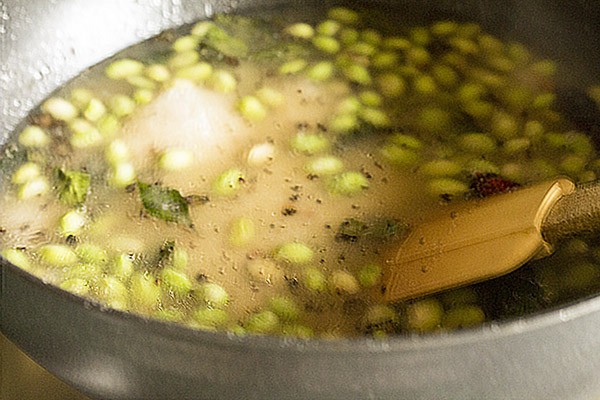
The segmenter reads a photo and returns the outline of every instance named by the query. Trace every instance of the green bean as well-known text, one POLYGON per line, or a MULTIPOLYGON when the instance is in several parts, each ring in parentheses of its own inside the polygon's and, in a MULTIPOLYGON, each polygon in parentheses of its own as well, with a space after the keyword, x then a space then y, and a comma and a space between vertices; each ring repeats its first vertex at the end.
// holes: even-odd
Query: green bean
POLYGON ((538 95, 534 97, 531 103, 531 109, 546 109, 551 108, 554 103, 556 99, 556 94, 550 92, 548 93, 543 93, 538 95))
POLYGON ((382 46, 386 48, 400 50, 406 50, 410 48, 411 47, 411 43, 407 38, 395 36, 389 36, 391 37, 386 37, 382 42, 382 46))
POLYGON ((256 231, 255 225, 252 219, 243 217, 233 221, 230 231, 229 240, 232 245, 239 247, 245 246, 254 240, 255 235, 256 231))
POLYGON ((558 132, 548 132, 544 137, 544 141, 546 145, 552 148, 557 149, 562 148, 566 148, 568 142, 567 137, 564 133, 558 132))
POLYGON ((355 131, 359 126, 359 121, 357 116, 353 114, 338 114, 333 117, 328 123, 328 127, 332 132, 345 134, 351 132, 355 131))
POLYGON ((41 196, 45 194, 50 190, 50 186, 47 179, 43 176, 39 176, 28 181, 18 188, 17 197, 21 200, 25 200, 41 196))
POLYGON ((72 120, 78 116, 79 112, 75 106, 71 103, 63 98, 59 97, 52 97, 44 102, 41 107, 42 111, 52 116, 54 119, 67 122, 72 120))
POLYGON ((275 313, 271 311, 267 310, 268 311, 263 311, 252 314, 247 320, 244 326, 248 332, 256 334, 267 334, 274 333, 279 327, 280 323, 279 319, 275 313))
POLYGON ((359 112, 359 117, 365 122, 375 127, 380 128, 387 127, 391 125, 391 121, 387 113, 380 109, 373 107, 363 107, 359 112))
POLYGON ((504 152, 508 154, 512 154, 521 153, 525 151, 530 148, 531 142, 529 138, 523 137, 519 137, 521 138, 516 138, 508 140, 509 141, 504 142, 503 147, 504 152))
POLYGON ((63 236, 74 235, 78 233, 84 227, 86 223, 86 219, 84 214, 77 210, 73 210, 68 212, 61 217, 59 222, 60 228, 60 232, 63 236))
POLYGON ((103 102, 97 98, 93 98, 89 100, 89 101, 87 106, 83 112, 84 117, 88 120, 93 122, 97 122, 100 118, 104 116, 107 110, 103 102))
POLYGON ((463 305, 452 309, 446 312, 442 321, 442 327, 452 330, 462 328, 466 328, 479 325, 485 321, 485 314, 479 306, 473 305, 463 305))
POLYGON ((328 139, 322 134, 318 134, 308 133, 301 131, 291 138, 290 144, 293 149, 297 151, 308 155, 312 155, 326 151, 330 147, 330 143, 328 139))
POLYGON ((64 290, 79 296, 84 296, 88 294, 90 290, 88 283, 86 280, 79 278, 72 278, 66 280, 59 284, 59 287, 64 290))
POLYGON ((404 94, 406 90, 406 86, 405 82, 403 78, 397 74, 393 73, 388 73, 380 75, 376 78, 376 84, 379 91, 383 96, 391 98, 395 98, 400 96, 404 94))
POLYGON ((97 245, 89 243, 82 243, 75 248, 75 252, 82 261, 86 263, 99 265, 103 264, 108 261, 108 256, 106 251, 101 247, 97 245))
POLYGON ((383 99, 380 94, 373 90, 363 90, 365 91, 360 92, 358 97, 363 104, 370 107, 378 107, 382 105, 383 103, 383 99))
POLYGON ((191 66, 195 64, 200 60, 200 56, 198 52, 194 50, 187 50, 189 51, 177 52, 171 57, 168 62, 168 66, 173 69, 178 69, 187 67, 191 66))
POLYGON ((219 308, 224 307, 228 304, 229 300, 229 296, 226 290, 220 285, 215 283, 205 282, 200 285, 198 292, 202 299, 206 302, 208 306, 215 308, 219 308))
POLYGON ((495 106, 489 102, 483 101, 473 101, 463 104, 463 110, 469 115, 476 119, 482 120, 486 120, 491 117, 495 110, 495 106))
POLYGON ((241 170, 233 168, 225 171, 220 175, 216 178, 212 185, 212 188, 215 193, 220 196, 231 196, 238 192, 242 187, 242 185, 245 181, 244 174, 241 170))
POLYGON ((523 135, 529 139, 534 142, 538 142, 543 136, 545 129, 543 125, 538 121, 532 120, 526 122, 523 128, 523 135))
POLYGON ((216 27, 213 21, 200 21, 193 26, 190 32, 193 36, 195 36, 199 38, 203 38, 207 35, 210 30, 216 27))
POLYGON ((393 135, 389 136, 388 141, 393 144, 403 148, 406 148, 416 150, 421 150, 423 147, 423 142, 416 137, 415 136, 401 133, 394 133, 393 135))
POLYGON ((313 260, 314 255, 314 251, 310 247, 303 243, 299 242, 289 242, 291 243, 286 243, 278 247, 275 251, 274 256, 275 260, 282 262, 285 262, 293 264, 306 264, 313 260))
POLYGON ((450 160, 440 159, 438 160, 433 160, 429 162, 422 165, 420 171, 426 175, 434 177, 450 177, 458 175, 462 172, 462 168, 461 164, 450 160))
POLYGON ((132 86, 139 89, 145 89, 152 90, 156 89, 157 86, 155 81, 146 77, 142 76, 132 76, 127 78, 126 77, 127 84, 128 83, 132 86))
POLYGON ((344 166, 342 160, 336 157, 332 156, 323 156, 318 158, 311 160, 305 165, 305 169, 308 173, 313 174, 318 176, 325 175, 333 175, 339 173, 343 170, 344 166))
POLYGON ((516 63, 522 65, 527 64, 530 60, 531 55, 528 49, 523 45, 519 43, 511 43, 507 45, 506 51, 508 56, 516 63))
POLYGON ((24 184, 36 178, 38 178, 41 174, 41 170, 38 164, 31 162, 26 162, 19 167, 13 174, 11 178, 11 183, 19 185, 24 184))
POLYGON ((457 99, 463 102, 468 102, 478 100, 487 93, 487 91, 484 86, 478 83, 465 83, 458 88, 456 95, 457 99))
POLYGON ((156 284, 156 280, 153 276, 139 272, 134 272, 130 279, 130 302, 135 305, 136 309, 148 310, 155 309, 160 302, 161 296, 161 292, 160 287, 156 284))
POLYGON ((350 196, 354 195, 368 188, 369 184, 368 180, 361 172, 348 171, 334 176, 328 183, 328 190, 334 194, 350 196))
POLYGON ((129 254, 122 254, 118 255, 111 265, 110 272, 115 277, 124 282, 130 278, 134 271, 134 266, 133 257, 129 254))
POLYGON ((358 41, 348 46, 346 50, 351 53, 358 56, 364 56, 369 57, 376 53, 377 50, 375 46, 365 42, 358 41))
POLYGON ((456 32, 457 36, 466 37, 473 37, 479 35, 481 31, 481 27, 479 24, 475 23, 465 23, 460 25, 459 25, 456 32))
POLYGON ((434 65, 431 69, 431 73, 434 79, 441 85, 445 87, 451 87, 457 84, 459 79, 458 75, 454 69, 449 66, 443 65, 434 65))
POLYGON ((463 194, 467 192, 469 188, 467 184, 461 181, 456 179, 444 178, 436 178, 438 179, 433 179, 428 182, 428 186, 429 192, 433 195, 439 196, 446 195, 455 196, 463 194))
POLYGON ((329 9, 327 13, 328 18, 335 20, 348 25, 353 25, 359 22, 361 16, 357 12, 345 7, 334 7, 329 9))
POLYGON ((340 102, 337 107, 337 111, 341 114, 351 114, 356 113, 360 110, 361 106, 361 102, 358 97, 354 96, 349 96, 340 102))
POLYGON ((136 104, 140 105, 144 105, 149 103, 153 100, 155 95, 153 91, 148 89, 136 89, 133 94, 133 98, 136 104))
POLYGON ((200 62, 178 69, 175 73, 176 78, 188 80, 197 83, 202 83, 211 77, 213 71, 213 67, 209 64, 205 62, 200 62))
POLYGON ((161 281, 164 286, 169 292, 174 294, 178 296, 183 296, 188 294, 191 290, 193 286, 191 281, 188 276, 184 272, 176 270, 172 268, 164 268, 160 275, 161 281))
POLYGON ((74 265, 78 261, 78 257, 73 250, 66 246, 55 244, 47 244, 39 248, 38 253, 41 259, 45 262, 53 266, 57 266, 61 267, 74 265))
POLYGON ((341 295, 352 295, 357 294, 360 290, 360 286, 356 278, 349 272, 341 270, 339 270, 331 273, 328 280, 328 284, 332 292, 341 295))
POLYGON ((415 27, 410 30, 410 37, 412 42, 417 45, 425 47, 430 43, 432 38, 428 29, 424 27, 415 27))
POLYGON ((110 99, 109 106, 114 115, 118 117, 124 117, 130 115, 135 110, 136 106, 135 101, 128 96, 120 94, 116 94, 110 99))
POLYGON ((435 299, 425 299, 409 304, 406 308, 406 324, 409 329, 422 332, 434 330, 440 326, 444 312, 442 307, 439 301, 435 299))
POLYGON ((241 113, 243 117, 252 122, 256 122, 261 121, 267 116, 267 109, 263 104, 257 97, 253 96, 245 96, 241 98, 238 106, 241 113))
POLYGON ((562 171, 572 176, 575 176, 583 171, 587 162, 585 158, 577 155, 569 154, 564 157, 560 162, 559 167, 562 171))
POLYGON ((458 27, 457 23, 453 21, 438 21, 431 26, 431 31, 434 35, 443 37, 448 36, 453 34, 457 31, 458 27))
POLYGON ((342 28, 339 34, 339 39, 342 44, 348 46, 358 41, 360 35, 358 31, 356 29, 350 28, 342 28))
POLYGON ((29 125, 24 128, 19 135, 18 140, 20 144, 26 147, 41 148, 45 147, 49 144, 51 140, 49 136, 41 127, 34 125, 29 125))
POLYGON ((334 36, 338 33, 341 28, 341 24, 337 21, 333 20, 325 20, 317 25, 316 27, 316 31, 321 35, 330 36, 334 36))
POLYGON ((158 162, 158 166, 162 169, 166 171, 180 171, 184 170, 188 168, 193 164, 194 160, 193 154, 189 150, 178 148, 172 148, 170 149, 166 149, 160 156, 158 162))
POLYGON ((396 165, 403 167, 415 165, 420 158, 418 153, 413 150, 393 144, 387 144, 381 149, 381 153, 384 158, 389 162, 396 165))
POLYGON ((597 180, 597 174, 593 171, 588 170, 580 172, 577 176, 577 182, 582 183, 591 182, 597 180))
POLYGON ((124 79, 131 76, 138 75, 142 73, 144 69, 144 64, 139 61, 131 59, 125 58, 113 62, 106 67, 105 72, 106 76, 113 80, 117 80, 124 79))
POLYGON ((488 63, 492 68, 505 74, 507 74, 511 72, 515 69, 515 65, 513 61, 509 58, 501 56, 496 56, 488 59, 488 63))
POLYGON ((535 63, 531 64, 531 71, 535 74, 541 77, 551 77, 555 75, 557 70, 557 66, 555 62, 550 60, 543 60, 535 63))
POLYGON ((135 182, 136 177, 136 173, 135 169, 131 163, 127 162, 120 162, 115 164, 109 174, 108 182, 114 187, 119 188, 123 188, 135 182))
POLYGON ((219 309, 210 308, 206 307, 201 307, 196 310, 192 313, 192 317, 201 329, 212 330, 219 328, 224 328, 229 322, 229 316, 226 311, 219 309))
POLYGON ((109 163, 113 165, 123 162, 127 161, 130 156, 129 147, 122 141, 118 139, 113 141, 106 147, 105 154, 105 160, 109 163))
POLYGON ((290 35, 298 38, 305 39, 311 39, 314 35, 314 31, 313 27, 308 24, 304 23, 295 23, 285 28, 285 32, 290 35))
POLYGON ((94 98, 94 94, 90 89, 78 87, 71 90, 69 98, 72 104, 80 110, 84 110, 88 105, 91 99, 94 98))
POLYGON ((374 68, 383 69, 390 68, 398 64, 399 59, 399 55, 392 51, 381 51, 373 55, 371 60, 371 64, 374 68))
POLYGON ((101 144, 103 140, 103 138, 98 129, 85 119, 76 118, 69 123, 69 128, 73 131, 73 135, 70 138, 70 144, 77 149, 87 148, 97 146, 101 144))
POLYGON ((261 102, 269 107, 274 108, 281 106, 285 102, 285 98, 282 93, 277 90, 266 86, 256 91, 255 95, 261 102))
POLYGON ((180 271, 184 271, 187 267, 189 262, 189 256, 187 251, 183 248, 179 246, 175 246, 172 253, 172 264, 171 262, 173 268, 180 271))
POLYGON ((340 49, 340 43, 334 38, 329 36, 321 35, 313 37, 312 42, 313 46, 322 51, 329 54, 333 54, 337 53, 340 49))
POLYGON ((300 315, 300 309, 294 301, 288 297, 282 296, 277 296, 270 299, 269 305, 270 310, 274 312, 280 320, 288 322, 297 320, 300 315))
POLYGON ((107 137, 111 137, 115 135, 120 128, 120 124, 118 119, 115 115, 109 114, 105 114, 96 124, 98 130, 103 136, 107 137))
POLYGON ((0 252, 0 255, 10 262, 16 266, 24 270, 28 271, 32 270, 32 265, 26 252, 22 250, 13 248, 8 248, 10 249, 5 249, 0 252))
POLYGON ((178 38, 174 41, 171 47, 174 51, 179 52, 183 52, 193 50, 198 46, 200 39, 198 36, 192 35, 186 35, 178 38))
POLYGON ((557 175, 557 171, 553 164, 546 160, 541 159, 537 159, 532 161, 531 169, 533 174, 539 179, 551 178, 557 175))
POLYGON ((128 303, 128 291, 124 284, 116 278, 111 276, 107 276, 100 279, 97 286, 97 293, 100 300, 105 302, 110 307, 119 310, 123 310, 127 309, 128 303))
POLYGON ((501 54, 504 50, 505 45, 502 41, 495 37, 489 34, 483 34, 479 36, 478 41, 481 48, 485 53, 495 55, 501 54))
POLYGON ((162 83, 166 82, 171 79, 171 73, 168 67, 162 64, 153 64, 145 67, 144 73, 147 77, 157 82, 162 83))
POLYGON ((373 81, 367 68, 358 64, 351 64, 343 67, 342 70, 343 75, 352 82, 362 85, 369 85, 373 81))
POLYGON ((358 281, 362 287, 368 287, 366 288, 372 287, 376 285, 380 282, 382 274, 382 269, 378 264, 370 263, 361 268, 358 273, 358 281))
POLYGON ((229 72, 224 70, 215 70, 209 80, 209 83, 213 89, 219 92, 224 93, 231 93, 236 89, 237 85, 237 81, 235 77, 229 72))
POLYGON ((580 132, 574 131, 567 133, 567 148, 575 154, 583 157, 587 157, 591 155, 594 151, 594 145, 592 141, 588 135, 580 132))
POLYGON ((511 109, 515 112, 520 112, 527 108, 532 102, 532 94, 530 90, 524 87, 520 86, 512 87, 505 88, 501 94, 502 99, 504 103, 507 107, 511 109))
POLYGON ((303 272, 301 279, 304 286, 310 290, 316 292, 324 292, 327 287, 327 279, 324 273, 320 270, 314 267, 307 267, 303 272))
POLYGON ((430 63, 431 57, 429 53, 425 48, 416 46, 418 47, 413 47, 408 50, 406 55, 407 61, 417 67, 422 67, 430 63))
POLYGON ((390 323, 395 324, 399 323, 400 318, 397 311, 395 311, 392 307, 382 304, 377 304, 371 306, 367 309, 363 318, 364 322, 367 326, 379 326, 390 323))
POLYGON ((381 34, 375 30, 373 29, 366 29, 360 32, 360 38, 364 41, 375 46, 380 45, 383 39, 381 34))
POLYGON ((488 154, 494 152, 496 149, 496 143, 494 139, 485 134, 481 133, 466 133, 459 136, 458 141, 459 146, 464 150, 476 154, 488 154))
POLYGON ((413 82, 413 87, 416 92, 423 95, 430 95, 434 94, 437 90, 437 86, 432 76, 426 75, 417 76, 413 82))
POLYGON ((320 61, 309 68, 307 75, 309 78, 315 81, 325 81, 329 79, 334 75, 335 71, 335 67, 333 63, 328 61, 320 61))

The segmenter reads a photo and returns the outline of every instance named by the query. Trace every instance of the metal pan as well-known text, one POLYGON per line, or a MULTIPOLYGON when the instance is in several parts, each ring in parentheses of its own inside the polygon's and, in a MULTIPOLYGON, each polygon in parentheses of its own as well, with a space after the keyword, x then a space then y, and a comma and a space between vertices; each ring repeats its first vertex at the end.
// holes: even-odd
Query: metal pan
MULTIPOLYGON (((367 398, 450 399, 591 399, 600 397, 600 298, 583 299, 558 310, 453 333, 391 338, 384 340, 361 339, 304 341, 274 337, 242 337, 199 331, 106 309, 57 289, 1 260, 0 330, 40 364, 86 394, 97 399, 184 399, 188 398, 225 399, 363 399, 367 398)), ((222 11, 271 8, 290 2, 299 7, 311 7, 308 1, 118 0, 10 0, 0 5, 1 58, 0 69, 0 145, 5 142, 19 121, 45 96, 87 67, 125 47, 166 29, 222 11)), ((586 86, 585 77, 600 76, 600 24, 600 3, 583 1, 438 1, 369 1, 370 6, 386 7, 400 19, 428 20, 443 17, 478 21, 487 29, 504 37, 515 37, 537 48, 542 54, 559 60, 572 75, 564 78, 565 85, 586 86)))

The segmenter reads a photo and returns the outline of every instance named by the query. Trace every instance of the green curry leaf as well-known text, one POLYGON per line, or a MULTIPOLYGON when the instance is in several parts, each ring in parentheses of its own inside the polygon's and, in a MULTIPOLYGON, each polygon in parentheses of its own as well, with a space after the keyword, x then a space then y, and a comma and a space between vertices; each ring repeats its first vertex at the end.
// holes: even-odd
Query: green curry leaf
POLYGON ((65 170, 57 169, 56 172, 57 181, 58 181, 57 185, 60 200, 70 206, 76 206, 82 204, 86 198, 90 187, 91 179, 90 174, 84 172, 78 171, 65 170))
POLYGON ((181 223, 191 226, 192 224, 189 214, 189 208, 187 200, 175 189, 168 188, 164 188, 157 184, 149 184, 138 182, 142 203, 146 211, 151 215, 157 218, 167 221, 181 223))

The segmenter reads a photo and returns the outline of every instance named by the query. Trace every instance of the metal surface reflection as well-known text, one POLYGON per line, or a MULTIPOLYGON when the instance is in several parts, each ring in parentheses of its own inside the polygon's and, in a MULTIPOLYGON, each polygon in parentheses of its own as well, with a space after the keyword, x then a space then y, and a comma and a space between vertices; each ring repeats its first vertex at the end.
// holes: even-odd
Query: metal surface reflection
POLYGON ((1 357, 0 378, 0 397, 4 400, 91 400, 77 391, 58 379, 38 365, 17 348, 14 344, 0 334, 0 351, 1 357))

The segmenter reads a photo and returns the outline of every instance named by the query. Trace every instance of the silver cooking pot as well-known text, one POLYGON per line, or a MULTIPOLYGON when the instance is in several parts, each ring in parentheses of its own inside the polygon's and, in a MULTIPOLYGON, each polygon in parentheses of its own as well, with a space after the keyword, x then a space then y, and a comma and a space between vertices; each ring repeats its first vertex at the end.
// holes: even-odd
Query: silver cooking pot
MULTIPOLYGON (((94 399, 183 399, 192 398, 223 399, 531 399, 600 399, 600 297, 582 299, 560 309, 450 333, 394 337, 388 339, 302 340, 274 337, 240 337, 201 331, 105 309, 48 285, 1 259, 0 331, 48 370, 94 399)), ((5 143, 20 120, 43 98, 81 71, 121 49, 164 30, 222 11, 274 9, 288 2, 298 7, 310 7, 309 1, 245 0, 0 0, 0 113, 0 144, 5 143)), ((372 6, 385 7, 400 20, 424 21, 445 17, 476 21, 499 36, 517 38, 535 47, 540 53, 560 61, 564 71, 574 72, 563 79, 565 85, 585 86, 598 69, 600 54, 600 3, 585 1, 508 1, 393 0, 368 2, 372 6)))

